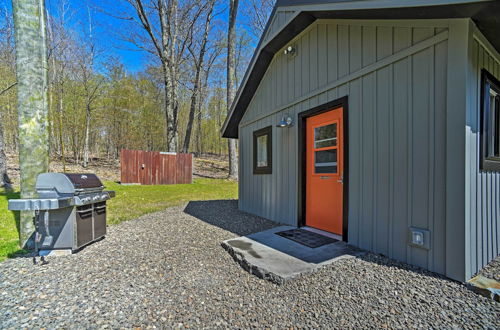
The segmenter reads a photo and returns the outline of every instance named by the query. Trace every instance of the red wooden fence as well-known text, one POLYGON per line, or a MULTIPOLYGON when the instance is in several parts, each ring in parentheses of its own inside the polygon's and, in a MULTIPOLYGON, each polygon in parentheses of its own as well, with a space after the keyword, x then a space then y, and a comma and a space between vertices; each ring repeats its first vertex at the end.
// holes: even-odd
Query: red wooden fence
POLYGON ((192 183, 192 170, 193 162, 191 154, 170 154, 158 152, 141 151, 133 150, 121 150, 120 160, 121 162, 121 183, 139 183, 143 185, 178 184, 192 183))

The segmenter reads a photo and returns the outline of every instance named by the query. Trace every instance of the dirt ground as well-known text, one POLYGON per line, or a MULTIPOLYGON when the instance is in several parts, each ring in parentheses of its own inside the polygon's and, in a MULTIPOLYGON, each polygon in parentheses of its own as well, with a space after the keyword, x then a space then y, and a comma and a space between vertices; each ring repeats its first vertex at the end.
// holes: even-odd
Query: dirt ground
MULTIPOLYGON (((120 181, 120 164, 119 160, 112 160, 105 158, 93 158, 88 167, 84 168, 78 163, 71 159, 66 159, 66 172, 75 173, 89 172, 94 173, 103 181, 120 181)), ((194 158, 194 165, 193 178, 207 178, 222 179, 227 177, 228 169, 228 160, 226 156, 208 155, 194 158)), ((14 186, 19 186, 19 162, 18 155, 13 153, 7 153, 8 170, 8 174, 14 186)), ((63 166, 62 161, 58 158, 53 158, 50 162, 50 172, 63 172, 63 166)))

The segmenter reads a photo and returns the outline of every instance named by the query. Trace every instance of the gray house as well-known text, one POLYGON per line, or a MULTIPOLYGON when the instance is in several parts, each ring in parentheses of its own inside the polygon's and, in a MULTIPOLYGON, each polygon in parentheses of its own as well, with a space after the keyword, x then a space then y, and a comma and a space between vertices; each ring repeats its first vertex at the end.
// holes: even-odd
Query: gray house
POLYGON ((240 174, 239 209, 283 224, 312 227, 335 234, 350 244, 443 274, 455 280, 465 281, 500 253, 500 2, 476 0, 393 0, 337 1, 315 0, 278 0, 223 128, 223 137, 239 139, 240 174))

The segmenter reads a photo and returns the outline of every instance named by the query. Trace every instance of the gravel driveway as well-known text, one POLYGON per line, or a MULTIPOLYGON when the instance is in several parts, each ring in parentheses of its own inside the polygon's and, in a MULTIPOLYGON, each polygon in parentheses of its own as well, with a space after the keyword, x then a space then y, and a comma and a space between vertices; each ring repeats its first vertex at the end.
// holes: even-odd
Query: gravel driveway
POLYGON ((362 258, 342 260, 313 274, 279 286, 252 276, 241 269, 220 245, 223 240, 274 227, 271 222, 239 212, 235 201, 214 201, 210 202, 191 202, 187 206, 172 208, 109 228, 108 237, 73 256, 53 258, 47 266, 33 266, 28 258, 12 259, 0 264, 0 328, 39 327, 91 328, 98 327, 216 327, 247 328, 252 326, 260 328, 321 327, 327 328, 406 327, 477 327, 500 328, 500 304, 468 291, 464 286, 424 271, 371 254, 362 258))

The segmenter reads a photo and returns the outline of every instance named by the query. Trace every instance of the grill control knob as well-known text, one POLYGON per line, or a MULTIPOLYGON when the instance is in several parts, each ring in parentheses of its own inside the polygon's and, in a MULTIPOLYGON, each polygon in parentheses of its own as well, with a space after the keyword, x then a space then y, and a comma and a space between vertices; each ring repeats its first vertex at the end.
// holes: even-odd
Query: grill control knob
POLYGON ((100 196, 98 195, 94 196, 93 199, 94 201, 98 201, 100 198, 100 196))
POLYGON ((91 198, 90 200, 90 197, 85 197, 80 200, 84 203, 86 203, 90 202, 91 198))
POLYGON ((105 200, 108 199, 108 195, 106 194, 102 194, 101 196, 101 200, 105 200))

